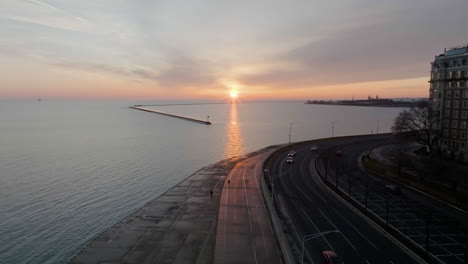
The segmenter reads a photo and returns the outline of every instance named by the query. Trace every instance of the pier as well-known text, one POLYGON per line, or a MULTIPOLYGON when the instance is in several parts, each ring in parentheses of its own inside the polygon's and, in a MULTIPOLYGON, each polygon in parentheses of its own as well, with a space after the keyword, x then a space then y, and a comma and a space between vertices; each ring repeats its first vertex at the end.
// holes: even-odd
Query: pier
POLYGON ((182 119, 189 121, 195 122, 207 125, 212 125, 212 123, 208 121, 201 120, 183 116, 175 115, 163 112, 158 111, 140 106, 141 105, 136 105, 134 106, 130 106, 131 109, 134 109, 142 111, 154 113, 171 117, 182 119))

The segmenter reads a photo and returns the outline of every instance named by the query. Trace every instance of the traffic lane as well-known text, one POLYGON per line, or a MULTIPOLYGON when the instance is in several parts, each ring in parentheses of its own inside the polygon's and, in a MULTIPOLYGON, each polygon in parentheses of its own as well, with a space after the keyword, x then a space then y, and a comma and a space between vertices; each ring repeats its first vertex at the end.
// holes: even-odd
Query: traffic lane
MULTIPOLYGON (((329 191, 322 188, 314 189, 318 197, 329 197, 327 207, 328 210, 317 209, 320 214, 314 213, 318 220, 321 216, 332 225, 336 225, 341 232, 348 245, 358 250, 357 254, 360 258, 373 263, 378 263, 382 261, 382 256, 386 255, 389 261, 401 261, 411 259, 404 253, 402 254, 401 250, 386 238, 376 231, 365 221, 335 197, 330 194, 329 191), (389 252, 389 247, 396 250, 396 252, 389 252), (380 240, 382 243, 374 243, 375 240, 380 240), (348 220, 352 217, 352 221, 348 220), (385 248, 385 251, 380 250, 385 248)), ((300 167, 302 177, 301 181, 309 185, 314 182, 321 181, 312 165, 314 164, 307 155, 306 151, 304 155, 298 154, 300 157, 304 157, 300 167), (303 172, 303 168, 308 166, 310 175, 303 172)))
MULTIPOLYGON (((389 217, 389 223, 400 230, 404 234, 420 245, 426 247, 426 225, 427 217, 430 213, 430 232, 431 236, 430 243, 431 253, 443 261, 450 263, 458 263, 463 262, 463 248, 461 244, 463 240, 463 230, 465 227, 459 223, 468 223, 467 218, 462 214, 438 202, 412 190, 404 188, 403 194, 396 196, 390 195, 385 188, 385 184, 390 183, 387 179, 368 173, 359 165, 360 161, 360 156, 367 150, 367 146, 347 145, 344 152, 349 154, 347 158, 349 166, 344 165, 347 175, 351 171, 364 175, 364 181, 371 183, 369 190, 372 196, 377 196, 372 193, 378 193, 378 199, 371 198, 369 204, 369 208, 381 218, 386 219, 387 198, 390 204, 389 217)), ((348 182, 340 180, 341 187, 346 188, 348 182)), ((353 174, 352 178, 356 178, 353 174)), ((353 182, 353 186, 357 185, 353 182)))
MULTIPOLYGON (((332 215, 327 211, 322 210, 320 206, 316 208, 311 207, 311 204, 304 204, 301 208, 303 215, 296 216, 297 220, 304 219, 309 219, 309 223, 302 223, 303 229, 307 231, 301 231, 307 233, 309 230, 313 232, 322 231, 324 230, 329 231, 331 227, 341 230, 342 234, 340 239, 333 238, 335 234, 330 238, 337 247, 341 248, 339 254, 347 258, 357 259, 359 258, 363 261, 369 261, 369 259, 378 263, 382 263, 382 258, 380 252, 371 256, 367 255, 361 256, 357 253, 349 250, 349 248, 355 247, 348 237, 352 237, 353 240, 357 240, 361 248, 364 239, 373 249, 365 249, 364 252, 375 252, 375 247, 371 245, 365 237, 359 233, 357 228, 353 228, 349 223, 343 223, 344 221, 333 227, 334 220, 336 216, 332 215), (321 220, 319 222, 312 224, 312 218, 319 219, 321 220), (357 233, 347 232, 348 229, 354 230, 357 233), (314 230, 310 230, 310 226, 314 226, 314 230), (342 233, 344 229, 346 233, 342 233), (309 218, 304 216, 309 215, 309 218), (321 214, 317 214, 318 211, 321 214), (311 214, 314 217, 310 217, 311 214)), ((328 192, 327 194, 313 195, 322 188, 314 188, 315 192, 312 191, 309 195, 306 195, 307 191, 301 190, 301 183, 292 185, 300 188, 292 192, 307 196, 302 199, 310 202, 322 200, 322 204, 329 201, 323 201, 323 196, 329 199, 328 192), (312 198, 309 196, 315 196, 312 198)), ((319 241, 324 240, 323 238, 314 242, 312 246, 307 246, 308 250, 315 250, 314 255, 316 255, 322 251, 330 248, 330 245, 324 245, 324 243, 319 241), (319 243, 319 247, 314 244, 319 243)), ((303 171, 299 171, 286 173, 283 170, 282 175, 306 175, 303 171)), ((298 155, 296 164, 300 162, 301 156, 306 156, 301 152, 307 148, 302 148, 302 150, 297 149, 296 151, 298 155)), ((283 184, 291 182, 295 180, 295 178, 291 178, 284 182, 283 184)), ((295 167, 294 164, 287 167, 285 167, 290 169, 295 167)), ((297 200, 293 206, 298 207, 297 200)), ((303 163, 300 167, 304 167, 304 161, 303 163)), ((306 157, 305 161, 310 161, 306 157)), ((337 198, 333 197, 332 201, 337 198)), ((310 189, 310 181, 308 185, 310 189)), ((409 264, 413 262, 405 262, 409 264)), ((279 166, 284 168, 284 165, 279 166)), ((352 211, 351 214, 355 214, 352 211)))
POLYGON ((258 180, 260 176, 261 168, 261 164, 265 156, 255 157, 239 163, 230 173, 224 184, 219 214, 217 238, 216 242, 215 263, 280 263, 281 259, 277 245, 277 241, 270 223, 261 192, 258 180))
MULTIPOLYGON (((342 228, 334 226, 333 222, 329 220, 329 217, 321 209, 321 207, 312 208, 310 203, 301 203, 302 199, 291 205, 295 208, 300 208, 293 219, 293 222, 298 226, 296 229, 300 230, 299 240, 301 240, 303 235, 308 234, 318 233, 336 230, 341 230, 342 228), (320 215, 317 215, 316 212, 320 212, 320 215)), ((306 243, 307 253, 308 251, 307 258, 311 258, 313 262, 319 262, 322 260, 321 253, 326 250, 334 250, 338 252, 338 254, 348 260, 353 259, 354 261, 359 260, 357 263, 365 263, 366 259, 360 256, 355 250, 355 246, 350 243, 348 239, 344 238, 343 234, 331 233, 323 237, 319 237, 313 241, 306 243)), ((304 194, 305 192, 301 190, 300 185, 292 184, 294 187, 298 187, 295 192, 304 194)), ((319 200, 320 196, 317 196, 312 198, 307 198, 311 201, 319 200)), ((286 175, 293 175, 293 173, 289 173, 286 175)), ((292 182, 292 178, 287 182, 292 182)))

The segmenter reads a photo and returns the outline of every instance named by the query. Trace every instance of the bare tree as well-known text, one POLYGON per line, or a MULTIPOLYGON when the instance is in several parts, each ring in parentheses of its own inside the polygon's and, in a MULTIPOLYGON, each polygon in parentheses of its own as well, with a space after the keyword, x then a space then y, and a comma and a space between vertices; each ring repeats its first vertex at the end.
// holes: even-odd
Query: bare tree
POLYGON ((441 131, 437 127, 438 122, 439 118, 432 115, 427 103, 422 102, 416 107, 412 107, 408 110, 404 110, 395 118, 394 123, 392 127, 392 131, 399 133, 406 132, 410 132, 414 137, 417 142, 427 146, 429 151, 431 152, 434 145, 441 136, 441 131))

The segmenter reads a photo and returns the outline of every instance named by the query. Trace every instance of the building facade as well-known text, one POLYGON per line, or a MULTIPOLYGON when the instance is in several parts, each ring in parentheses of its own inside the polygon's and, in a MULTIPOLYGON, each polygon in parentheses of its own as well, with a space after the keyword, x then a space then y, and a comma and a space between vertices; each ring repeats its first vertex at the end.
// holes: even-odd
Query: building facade
POLYGON ((438 142, 438 149, 445 155, 458 160, 468 161, 467 121, 468 117, 468 45, 464 45, 447 49, 441 54, 435 57, 435 59, 431 64, 430 91, 431 106, 430 106, 433 117, 437 119, 437 128, 441 133, 441 138, 438 142))

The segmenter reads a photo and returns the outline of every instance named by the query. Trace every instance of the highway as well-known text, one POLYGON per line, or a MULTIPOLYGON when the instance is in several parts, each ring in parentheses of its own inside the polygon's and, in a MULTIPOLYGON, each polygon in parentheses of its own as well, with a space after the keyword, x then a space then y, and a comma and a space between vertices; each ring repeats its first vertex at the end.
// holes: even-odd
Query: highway
MULTIPOLYGON (((351 189, 351 196, 362 204, 366 203, 365 193, 367 185, 367 199, 368 209, 385 222, 388 218, 388 223, 415 243, 423 253, 429 244, 429 251, 438 263, 467 263, 463 245, 466 241, 466 233, 468 222, 468 215, 460 212, 438 201, 406 187, 402 186, 402 193, 398 195, 392 194, 385 189, 385 185, 394 183, 385 178, 366 172, 361 165, 360 158, 370 146, 393 142, 392 135, 388 137, 358 141, 333 147, 321 155, 328 159, 329 180, 335 184, 337 174, 340 188, 347 194, 351 189), (335 154, 336 150, 342 151, 344 155, 338 158, 335 154)), ((325 171, 323 159, 318 163, 325 171)))
MULTIPOLYGON (((348 144, 354 142, 356 138, 338 138, 333 140, 324 140, 294 147, 296 154, 294 164, 287 164, 285 160, 288 152, 271 159, 266 165, 269 174, 272 178, 273 186, 283 214, 283 219, 291 239, 295 256, 300 259, 302 255, 302 243, 306 244, 303 256, 304 263, 323 264, 322 252, 326 250, 334 250, 347 264, 354 263, 418 263, 380 232, 336 197, 324 184, 316 172, 315 165, 315 160, 321 151, 343 144, 348 144), (317 145, 320 149, 316 152, 309 150, 312 145, 317 145)), ((388 136, 372 136, 372 140, 387 140, 388 136)))

